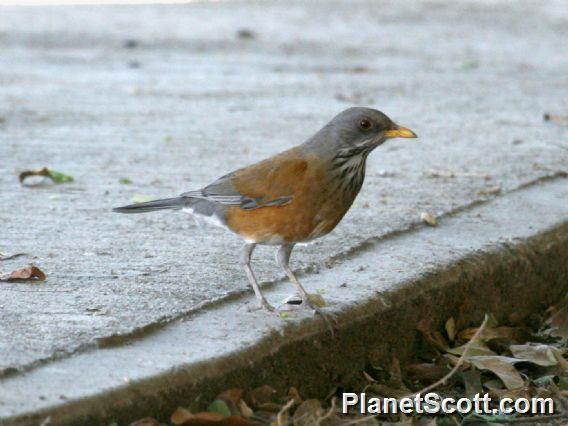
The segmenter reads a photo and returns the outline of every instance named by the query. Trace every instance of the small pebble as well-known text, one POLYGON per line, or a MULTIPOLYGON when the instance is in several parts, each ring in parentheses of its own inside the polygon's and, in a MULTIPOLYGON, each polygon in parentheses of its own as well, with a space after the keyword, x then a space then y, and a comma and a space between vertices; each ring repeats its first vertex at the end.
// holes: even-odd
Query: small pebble
POLYGON ((124 41, 123 46, 124 48, 131 49, 135 48, 139 46, 139 42, 136 40, 132 39, 128 39, 124 41))
POLYGON ((239 29, 236 34, 239 39, 254 39, 256 38, 256 34, 251 30, 250 29, 242 28, 243 29, 239 29))
POLYGON ((428 212, 422 212, 420 215, 421 220, 427 224, 428 225, 434 227, 438 225, 438 221, 433 215, 428 212))

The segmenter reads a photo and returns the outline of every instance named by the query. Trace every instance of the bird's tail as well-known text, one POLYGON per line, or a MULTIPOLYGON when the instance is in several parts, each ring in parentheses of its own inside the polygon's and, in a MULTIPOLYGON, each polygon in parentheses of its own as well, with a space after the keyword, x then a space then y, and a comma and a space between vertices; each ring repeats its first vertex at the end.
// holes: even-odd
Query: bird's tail
POLYGON ((160 210, 175 209, 180 209, 187 205, 188 199, 185 197, 176 197, 174 198, 163 199, 139 203, 129 205, 115 208, 114 207, 113 212, 124 213, 143 213, 160 210))

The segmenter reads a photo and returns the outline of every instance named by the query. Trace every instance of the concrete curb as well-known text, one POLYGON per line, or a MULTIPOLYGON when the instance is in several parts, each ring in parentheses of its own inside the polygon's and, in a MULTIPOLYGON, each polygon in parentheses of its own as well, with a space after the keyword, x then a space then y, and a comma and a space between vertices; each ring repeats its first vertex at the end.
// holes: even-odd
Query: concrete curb
MULTIPOLYGON (((403 364, 417 348, 419 342, 416 323, 427 316, 435 327, 451 316, 459 317, 463 325, 478 323, 487 311, 502 319, 515 320, 540 311, 564 294, 568 288, 568 187, 566 178, 558 178, 504 195, 486 204, 475 206, 443 220, 438 228, 420 228, 380 241, 374 241, 327 269, 304 277, 304 284, 313 292, 325 282, 327 291, 324 296, 340 325, 335 337, 331 339, 322 323, 302 314, 284 320, 257 312, 247 312, 244 302, 253 300, 250 295, 223 303, 127 344, 111 346, 47 364, 26 373, 0 380, 0 425, 36 425, 49 415, 55 425, 97 424, 113 421, 125 423, 147 415, 168 417, 178 405, 188 403, 199 396, 207 400, 225 388, 258 386, 267 383, 277 388, 298 387, 302 395, 324 396, 337 384, 348 386, 367 364, 388 365, 394 354, 403 364)), ((269 289, 270 298, 279 298, 289 293, 290 287, 282 285, 269 289)))

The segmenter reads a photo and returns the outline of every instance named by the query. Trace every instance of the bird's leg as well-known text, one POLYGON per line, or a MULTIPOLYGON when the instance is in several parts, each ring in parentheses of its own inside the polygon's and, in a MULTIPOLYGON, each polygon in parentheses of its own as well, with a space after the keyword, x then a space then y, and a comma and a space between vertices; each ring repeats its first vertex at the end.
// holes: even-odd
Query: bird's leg
POLYGON ((242 253, 241 262, 244 268, 249 281, 254 291, 260 307, 268 311, 272 312, 275 310, 273 306, 269 304, 269 303, 262 293, 256 278, 252 269, 250 265, 251 257, 253 251, 256 245, 255 243, 248 243, 244 245, 244 249, 242 253))
POLYGON ((302 299, 302 302, 311 308, 315 309, 309 298, 309 294, 307 292, 303 287, 291 269, 289 265, 289 260, 295 244, 285 244, 280 247, 277 254, 277 259, 279 264, 284 271, 291 282, 293 283, 302 299))
POLYGON ((294 285, 301 296, 303 304, 314 310, 318 314, 322 317, 331 331, 333 336, 333 328, 325 314, 321 311, 319 307, 312 303, 307 292, 301 284, 289 266, 289 260, 295 244, 285 244, 280 247, 277 254, 278 262, 290 280, 294 285))

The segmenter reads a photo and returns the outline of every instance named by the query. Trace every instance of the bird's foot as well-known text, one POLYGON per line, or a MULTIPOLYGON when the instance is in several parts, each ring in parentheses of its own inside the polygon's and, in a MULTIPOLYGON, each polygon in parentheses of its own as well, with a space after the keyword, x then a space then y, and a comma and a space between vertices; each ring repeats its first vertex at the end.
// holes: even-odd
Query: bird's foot
POLYGON ((310 297, 302 298, 302 305, 307 307, 314 311, 314 314, 319 315, 323 320, 327 327, 330 333, 333 338, 335 334, 335 326, 337 326, 337 323, 335 319, 332 315, 329 315, 322 310, 318 304, 313 301, 310 297))

